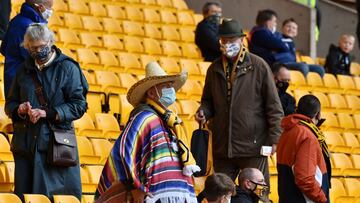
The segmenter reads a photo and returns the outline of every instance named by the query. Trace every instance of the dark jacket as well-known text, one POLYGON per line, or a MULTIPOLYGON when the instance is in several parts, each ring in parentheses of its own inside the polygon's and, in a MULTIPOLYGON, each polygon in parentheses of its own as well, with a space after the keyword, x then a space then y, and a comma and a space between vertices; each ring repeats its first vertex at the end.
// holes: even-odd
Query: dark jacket
POLYGON ((73 121, 81 117, 86 112, 86 102, 84 93, 88 86, 84 78, 80 68, 76 62, 61 53, 55 46, 57 56, 54 61, 48 66, 41 71, 36 67, 32 58, 27 58, 18 71, 12 84, 5 106, 6 114, 12 118, 14 129, 14 134, 12 139, 11 148, 15 158, 15 169, 17 166, 26 167, 24 171, 19 170, 15 172, 15 191, 17 194, 28 193, 36 193, 43 194, 51 198, 53 194, 71 194, 76 196, 81 200, 81 185, 79 165, 71 167, 60 169, 56 167, 49 167, 46 161, 46 157, 52 134, 48 122, 59 128, 66 129, 70 129, 73 121), (34 71, 42 85, 44 94, 47 98, 49 111, 47 111, 47 119, 40 119, 35 125, 27 119, 24 120, 18 116, 17 111, 20 104, 24 102, 29 101, 33 109, 41 108, 37 97, 35 93, 35 86, 31 76, 34 71), (50 111, 55 111, 59 116, 60 121, 55 122, 55 115, 50 111), (17 157, 24 157, 16 161, 17 157), (21 185, 25 188, 20 189, 21 185))
POLYGON ((3 41, 1 45, 1 54, 5 56, 4 75, 4 85, 5 95, 8 95, 8 92, 12 83, 12 79, 15 77, 15 74, 20 66, 25 60, 29 55, 27 51, 23 48, 22 44, 26 30, 29 25, 33 23, 47 23, 47 21, 32 7, 28 3, 24 3, 21 8, 20 13, 13 18, 10 22, 6 33, 3 41))
POLYGON ((205 61, 212 62, 216 59, 220 57, 221 55, 219 40, 218 35, 218 25, 214 23, 209 22, 206 18, 197 25, 195 33, 195 42, 201 51, 202 55, 203 56, 205 61))
POLYGON ((352 59, 351 55, 342 51, 340 48, 332 44, 331 44, 329 48, 329 52, 326 58, 325 67, 326 71, 329 73, 335 74, 350 75, 350 67, 352 59))
POLYGON ((280 92, 279 90, 279 96, 282 106, 284 113, 285 116, 292 114, 295 112, 295 107, 296 103, 294 97, 293 97, 289 94, 285 92, 280 92))
POLYGON ((246 191, 242 189, 238 186, 236 186, 236 193, 231 199, 231 203, 257 203, 259 202, 259 198, 254 194, 248 191, 246 191))
POLYGON ((206 119, 210 121, 209 126, 213 134, 213 156, 218 159, 225 158, 248 157, 260 157, 260 150, 262 145, 269 145, 277 143, 279 137, 281 132, 280 124, 283 114, 280 100, 274 82, 272 73, 269 67, 264 60, 250 53, 246 53, 244 61, 237 66, 231 97, 231 102, 228 102, 227 95, 227 84, 222 58, 217 59, 212 63, 207 72, 200 108, 204 111, 206 119))
POLYGON ((277 53, 284 52, 288 52, 289 50, 285 43, 283 43, 281 39, 277 37, 268 29, 264 27, 260 26, 255 26, 251 31, 249 37, 249 48, 250 52, 261 57, 262 58, 271 66, 276 60, 274 55, 277 53))
POLYGON ((274 54, 274 58, 276 62, 285 63, 295 63, 296 61, 296 50, 294 41, 292 38, 280 33, 276 33, 276 36, 280 38, 284 44, 288 47, 288 51, 276 53, 274 54))
POLYGON ((321 147, 315 134, 311 131, 309 127, 299 123, 301 119, 311 124, 311 119, 301 114, 293 114, 284 118, 282 122, 282 127, 284 131, 281 136, 277 148, 277 159, 278 181, 278 185, 279 203, 305 203, 309 199, 317 203, 329 203, 329 182, 328 175, 321 147))

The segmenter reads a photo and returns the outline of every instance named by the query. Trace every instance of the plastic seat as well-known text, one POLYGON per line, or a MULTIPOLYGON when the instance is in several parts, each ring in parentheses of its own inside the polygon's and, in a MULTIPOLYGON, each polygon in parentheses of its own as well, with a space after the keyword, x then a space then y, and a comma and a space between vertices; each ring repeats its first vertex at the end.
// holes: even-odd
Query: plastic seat
POLYGON ((139 8, 130 6, 126 6, 125 8, 127 19, 128 20, 134 21, 138 21, 142 22, 144 21, 144 17, 142 12, 139 8))
POLYGON ((156 5, 157 4, 156 0, 141 0, 139 1, 143 4, 150 5, 156 5))
POLYGON ((129 52, 142 53, 144 53, 144 49, 143 47, 141 38, 130 36, 124 36, 124 42, 125 50, 129 52))
POLYGON ((180 64, 182 72, 183 71, 187 70, 187 71, 189 75, 189 79, 192 79, 200 81, 204 81, 205 79, 205 78, 201 73, 199 67, 197 65, 196 61, 189 59, 180 59, 180 64))
POLYGON ((358 96, 352 95, 346 95, 344 96, 347 104, 348 108, 350 108, 352 113, 360 113, 360 98, 358 96))
POLYGON ((91 139, 91 143, 92 143, 95 154, 101 157, 100 160, 100 164, 103 165, 104 165, 108 157, 113 146, 113 144, 107 140, 105 139, 91 139))
MULTIPOLYGON (((360 129, 360 114, 354 114, 353 116, 355 123, 356 129, 360 129)), ((360 136, 359 137, 360 139, 360 136)))
POLYGON ((182 25, 188 25, 192 26, 195 25, 195 24, 192 13, 191 11, 179 11, 177 14, 178 19, 178 23, 182 25))
MULTIPOLYGON (((82 167, 80 167, 81 182, 82 186, 82 192, 85 193, 93 193, 95 190, 96 192, 97 184, 94 184, 90 183, 89 174, 87 170, 86 170, 82 167)), ((94 201, 90 202, 93 203, 93 202, 94 201)))
POLYGON ((120 69, 120 65, 118 59, 117 59, 115 54, 112 51, 102 50, 100 51, 99 52, 100 62, 103 66, 104 64, 105 69, 120 69))
POLYGON ((331 93, 333 94, 328 94, 328 96, 330 103, 330 107, 335 108, 337 112, 349 112, 352 110, 347 107, 347 104, 344 97, 342 95, 338 94, 335 94, 331 93))
POLYGON ((145 36, 150 38, 157 39, 162 39, 162 34, 160 30, 159 26, 158 26, 154 24, 145 23, 144 28, 144 30, 145 36))
POLYGON ((344 91, 344 93, 351 94, 359 94, 360 92, 357 91, 356 88, 355 84, 353 80, 352 76, 344 75, 337 75, 337 79, 339 83, 339 87, 343 89, 344 91))
POLYGON ((211 62, 198 62, 198 65, 202 74, 202 75, 206 76, 207 71, 209 67, 211 64, 211 62))
POLYGON ((53 7, 52 7, 55 12, 53 13, 62 12, 66 12, 68 11, 68 7, 67 3, 66 3, 62 0, 57 0, 53 2, 53 7))
POLYGON ((102 20, 104 29, 107 33, 120 35, 123 34, 123 31, 119 21, 115 19, 111 18, 103 18, 102 20))
POLYGON ((100 161, 100 156, 95 155, 92 145, 88 138, 87 138, 84 136, 76 136, 77 143, 78 147, 79 158, 80 160, 80 164, 98 164, 100 161))
POLYGON ((86 113, 79 119, 74 121, 74 125, 76 130, 76 135, 80 136, 93 137, 98 138, 102 138, 102 130, 96 129, 93 121, 91 117, 88 113, 86 113))
POLYGON ((20 198, 16 195, 11 193, 0 193, 0 203, 22 203, 20 198))
POLYGON ((137 82, 136 78, 134 77, 129 73, 118 73, 118 75, 121 87, 126 87, 124 88, 130 89, 131 86, 137 82))
POLYGON ((350 114, 344 113, 338 113, 338 118, 340 127, 344 128, 346 132, 352 132, 356 130, 355 128, 355 124, 353 119, 351 115, 350 117, 350 114))
POLYGON ((119 79, 115 73, 111 71, 96 71, 95 73, 96 81, 98 82, 96 83, 101 85, 101 90, 107 94, 109 93, 124 94, 125 94, 127 89, 123 87, 120 86, 120 82, 119 79))
POLYGON ((344 132, 343 135, 344 140, 347 146, 348 146, 352 148, 351 153, 360 154, 360 145, 358 140, 354 134, 349 132, 344 132))
MULTIPOLYGON (((13 131, 12 121, 6 114, 4 108, 4 106, 0 106, 0 130, 3 132, 8 133, 12 133, 13 131)), ((0 96, 4 96, 3 87, 4 89, 3 84, 0 84, 0 90, 1 88, 0 95, 0 96)))
POLYGON ((358 76, 354 76, 353 79, 357 90, 360 90, 360 77, 358 76))
POLYGON ((187 117, 189 119, 194 116, 200 105, 199 104, 199 103, 193 100, 179 100, 179 103, 181 107, 183 116, 182 114, 181 116, 183 117, 187 117))
POLYGON ((89 31, 96 32, 102 34, 103 34, 104 30, 104 29, 100 22, 98 18, 93 16, 81 16, 82 20, 84 29, 89 31))
POLYGON ((202 95, 202 91, 203 89, 199 83, 195 80, 188 79, 184 85, 178 93, 177 91, 177 98, 180 99, 189 99, 197 101, 200 101, 202 95))
POLYGON ((121 19, 122 20, 126 19, 126 15, 124 10, 123 7, 117 5, 107 4, 106 7, 107 12, 108 16, 109 17, 117 19, 121 19))
POLYGON ((180 67, 176 60, 177 59, 166 57, 160 57, 159 59, 159 63, 165 70, 168 74, 175 74, 180 72, 180 67))
POLYGON ((120 125, 124 127, 129 118, 130 112, 132 111, 133 107, 127 100, 126 95, 119 95, 115 94, 117 95, 110 95, 109 97, 110 113, 113 114, 115 113, 120 115, 120 125))
POLYGON ((118 51, 120 50, 124 50, 124 46, 123 43, 120 38, 116 35, 109 34, 105 34, 104 36, 103 34, 103 39, 104 47, 109 50, 114 50, 118 51))
POLYGON ((298 104, 298 102, 300 99, 302 97, 306 95, 311 94, 306 90, 298 90, 296 89, 292 92, 294 92, 294 97, 296 101, 296 104, 298 104))
POLYGON ((162 7, 172 7, 172 3, 171 0, 155 0, 157 1, 157 5, 161 6, 162 7))
POLYGON ((4 135, 0 135, 0 161, 14 161, 12 153, 10 150, 10 145, 8 141, 5 137, 4 135))
POLYGON ((199 52, 198 48, 195 44, 191 43, 183 43, 181 46, 182 50, 182 53, 184 57, 191 58, 200 59, 201 57, 200 50, 199 52))
POLYGON ((331 131, 342 132, 344 128, 340 127, 337 116, 333 113, 329 112, 322 112, 321 114, 322 118, 324 118, 326 119, 324 123, 322 124, 321 129, 325 131, 331 131))
POLYGON ((312 92, 312 95, 316 96, 319 100, 321 104, 322 111, 335 111, 336 109, 331 107, 330 104, 329 98, 323 93, 321 92, 312 92))
POLYGON ((94 185, 97 186, 99 182, 100 178, 103 168, 103 166, 99 165, 87 165, 83 167, 87 172, 89 176, 89 183, 94 185))
POLYGON ((88 32, 81 32, 80 34, 80 38, 83 45, 85 45, 86 48, 92 48, 96 50, 102 49, 103 47, 102 42, 96 34, 88 32))
POLYGON ((360 197, 360 180, 353 178, 344 178, 343 181, 345 189, 347 192, 347 193, 349 196, 360 197))
POLYGON ((57 31, 59 28, 63 28, 65 23, 64 22, 64 21, 60 16, 55 13, 50 17, 50 18, 48 22, 48 26, 53 30, 57 31))
POLYGON ((120 63, 121 68, 125 71, 122 72, 125 72, 135 74, 144 74, 146 69, 142 68, 139 58, 139 55, 137 54, 121 52, 117 54, 118 55, 120 63))
POLYGON ((58 33, 59 37, 59 41, 61 41, 64 45, 64 46, 68 48, 72 48, 76 49, 79 48, 84 47, 81 43, 80 39, 77 35, 75 31, 68 29, 59 29, 58 33))
POLYGON ((312 86, 311 87, 313 91, 327 92, 327 88, 325 87, 324 86, 323 81, 319 74, 314 72, 309 72, 306 77, 307 83, 308 86, 312 86))
POLYGON ((158 58, 156 56, 150 55, 140 55, 140 60, 142 68, 145 69, 146 65, 151 62, 158 62, 158 58))
POLYGON ((300 56, 300 61, 305 63, 308 64, 315 64, 315 61, 309 56, 307 56, 303 55, 305 56, 300 56))
POLYGON ((187 10, 188 8, 188 7, 185 1, 183 0, 172 0, 172 3, 173 7, 179 10, 187 10))
POLYGON ((352 75, 356 75, 356 76, 360 75, 360 64, 355 62, 352 62, 350 68, 350 74, 352 75))
POLYGON ((82 195, 82 203, 93 203, 94 201, 94 195, 82 195))
POLYGON ((121 133, 119 124, 114 116, 110 114, 101 113, 97 113, 96 115, 95 113, 95 125, 96 125, 98 129, 102 129, 103 131, 103 136, 110 139, 117 139, 121 133))
POLYGON ((324 132, 326 143, 327 143, 330 150, 330 151, 334 152, 345 153, 350 153, 351 151, 351 146, 347 146, 343 138, 339 132, 330 131, 326 131, 324 132))
POLYGON ((80 202, 75 196, 69 195, 55 195, 53 196, 54 200, 54 203, 80 203, 80 202))
POLYGON ((203 20, 204 19, 203 15, 199 14, 194 14, 194 18, 195 24, 197 24, 203 20))
POLYGON ((144 36, 144 31, 142 27, 142 24, 138 22, 126 21, 122 21, 123 25, 124 33, 128 35, 140 36, 144 36))
POLYGON ((88 107, 87 112, 91 117, 93 121, 95 118, 95 113, 101 113, 102 111, 102 95, 100 93, 96 93, 90 92, 87 95, 87 99, 88 107))
POLYGON ((69 48, 62 47, 61 50, 63 54, 68 55, 66 56, 73 58, 71 59, 77 60, 77 56, 76 52, 71 51, 69 48))
POLYGON ((65 13, 64 16, 65 26, 70 29, 80 30, 84 30, 83 23, 81 19, 80 15, 75 14, 71 13, 65 13))
POLYGON ((153 39, 145 38, 143 41, 144 46, 145 50, 146 55, 147 54, 154 55, 160 55, 162 54, 162 50, 160 44, 157 40, 153 39))
POLYGON ((359 176, 360 174, 360 170, 355 168, 353 168, 353 165, 350 159, 346 154, 340 153, 332 153, 331 156, 332 161, 333 165, 332 174, 335 176, 359 176))
POLYGON ((339 89, 339 84, 336 78, 333 74, 325 73, 324 77, 323 78, 324 86, 328 88, 328 92, 335 93, 342 93, 343 91, 340 87, 339 89))
POLYGON ((77 50, 77 51, 79 62, 85 67, 82 67, 82 68, 94 70, 102 70, 102 65, 100 64, 100 60, 93 50, 84 48, 81 48, 77 50))
POLYGON ((72 13, 83 14, 89 14, 89 9, 85 2, 86 1, 80 0, 68 0, 69 11, 72 13))
POLYGON ((14 168, 15 170, 14 162, 1 162, 0 165, 0 191, 3 192, 11 192, 13 191, 14 181, 14 168))
POLYGON ((150 8, 144 8, 143 11, 144 21, 148 23, 160 23, 161 21, 161 19, 158 11, 154 9, 150 8))
POLYGON ((89 2, 89 7, 91 15, 97 17, 105 17, 107 16, 107 12, 104 6, 103 5, 103 4, 96 2, 89 2))
POLYGON ((271 186, 270 190, 269 199, 273 201, 274 202, 278 202, 279 197, 278 196, 278 190, 277 192, 278 184, 277 176, 270 176, 270 184, 271 186))
POLYGON ((162 41, 162 46, 164 55, 171 56, 176 56, 181 57, 182 55, 181 51, 177 43, 172 41, 162 41))
POLYGON ((307 86, 306 81, 304 76, 300 71, 290 70, 291 79, 290 82, 290 87, 289 87, 291 90, 296 89, 303 89, 307 90, 308 89, 307 86))
POLYGON ((101 85, 97 84, 96 81, 95 76, 93 70, 91 73, 86 70, 84 70, 82 71, 89 85, 89 91, 96 92, 100 92, 101 90, 101 85))
POLYGON ((332 186, 330 190, 330 198, 332 202, 336 202, 338 198, 339 199, 343 197, 347 196, 347 194, 345 189, 342 183, 339 179, 336 178, 332 178, 331 181, 331 186, 332 186))
POLYGON ((180 27, 179 30, 181 40, 185 42, 189 42, 193 43, 195 39, 195 35, 194 30, 193 28, 185 27, 180 27))
POLYGON ((24 194, 25 203, 51 203, 51 202, 45 195, 37 194, 24 194))
POLYGON ((174 26, 169 25, 165 25, 161 27, 163 39, 165 40, 174 41, 179 41, 180 39, 180 35, 176 27, 174 26))
POLYGON ((352 161, 354 168, 359 169, 360 169, 360 155, 358 154, 351 154, 350 157, 352 161))
POLYGON ((160 10, 160 14, 161 20, 163 24, 177 24, 177 18, 174 12, 173 12, 169 10, 160 10))

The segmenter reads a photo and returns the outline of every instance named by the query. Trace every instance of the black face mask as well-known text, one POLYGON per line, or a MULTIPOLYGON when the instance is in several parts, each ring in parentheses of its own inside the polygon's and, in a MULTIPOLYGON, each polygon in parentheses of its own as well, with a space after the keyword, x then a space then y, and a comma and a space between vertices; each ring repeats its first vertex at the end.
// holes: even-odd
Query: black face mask
POLYGON ((285 93, 287 89, 289 86, 289 82, 282 81, 278 81, 276 84, 277 87, 281 93, 285 93))
POLYGON ((220 18, 221 18, 220 14, 214 14, 216 15, 212 15, 207 17, 208 21, 214 24, 219 25, 220 23, 220 18))

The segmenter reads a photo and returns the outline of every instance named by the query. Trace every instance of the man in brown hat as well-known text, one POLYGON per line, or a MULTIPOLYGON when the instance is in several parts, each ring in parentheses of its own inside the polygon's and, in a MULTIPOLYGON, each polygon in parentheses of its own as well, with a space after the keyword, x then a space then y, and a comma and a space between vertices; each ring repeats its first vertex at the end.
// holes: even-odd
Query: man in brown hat
POLYGON ((241 169, 246 168, 257 168, 264 174, 267 185, 269 185, 269 175, 267 157, 261 154, 261 150, 263 146, 272 146, 272 152, 276 152, 276 146, 281 132, 280 123, 283 116, 283 112, 271 71, 265 61, 257 56, 247 52, 242 42, 244 35, 238 21, 225 19, 219 28, 219 32, 222 54, 223 55, 212 63, 207 72, 200 108, 196 114, 196 121, 203 123, 209 120, 209 127, 213 134, 213 150, 214 166, 215 172, 224 173, 235 180, 241 169))

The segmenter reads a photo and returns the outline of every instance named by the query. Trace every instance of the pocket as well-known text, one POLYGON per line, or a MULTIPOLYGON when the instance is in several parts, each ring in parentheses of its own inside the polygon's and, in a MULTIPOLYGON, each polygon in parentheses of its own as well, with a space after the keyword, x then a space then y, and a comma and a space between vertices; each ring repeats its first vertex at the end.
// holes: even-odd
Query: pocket
POLYGON ((20 154, 27 154, 32 152, 32 150, 31 148, 34 141, 33 137, 28 133, 28 129, 26 123, 22 121, 20 122, 14 122, 13 124, 14 134, 11 143, 11 150, 13 153, 20 154))
POLYGON ((50 142, 50 138, 52 135, 51 131, 50 130, 46 124, 42 125, 37 136, 37 150, 41 152, 47 152, 49 147, 50 142))

